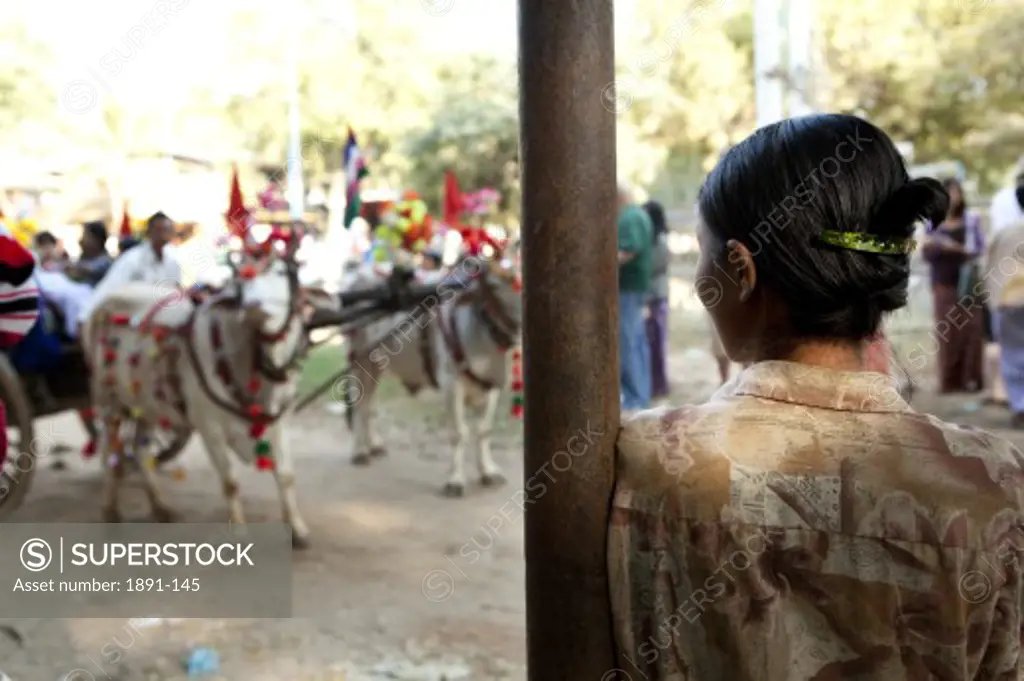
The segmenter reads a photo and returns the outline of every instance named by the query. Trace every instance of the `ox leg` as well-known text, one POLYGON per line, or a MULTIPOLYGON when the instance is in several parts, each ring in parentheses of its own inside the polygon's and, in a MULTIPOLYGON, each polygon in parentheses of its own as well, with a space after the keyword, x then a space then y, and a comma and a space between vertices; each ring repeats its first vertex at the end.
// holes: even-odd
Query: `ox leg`
POLYGON ((222 489, 229 508, 229 522, 235 524, 245 524, 245 518, 239 494, 239 486, 233 471, 232 463, 227 434, 218 424, 212 423, 205 419, 197 419, 197 428, 206 450, 222 482, 222 489))
POLYGON ((355 443, 355 451, 351 459, 352 465, 365 466, 371 462, 374 445, 374 418, 376 410, 376 388, 380 372, 373 373, 365 367, 365 361, 355 359, 352 364, 346 388, 351 392, 350 398, 353 402, 346 407, 352 411, 352 425, 355 443))
POLYGON ((367 433, 369 440, 369 454, 371 458, 378 458, 386 456, 387 452, 377 427, 378 407, 378 402, 375 398, 366 401, 367 423, 367 433))
POLYGON ((484 409, 476 425, 477 453, 477 463, 482 485, 488 487, 504 485, 506 480, 500 468, 493 460, 491 449, 491 439, 495 417, 501 395, 501 391, 497 389, 490 389, 487 394, 484 409))
POLYGON ((135 454, 142 476, 144 488, 150 502, 153 516, 156 521, 162 523, 173 522, 175 514, 163 499, 159 491, 156 469, 157 462, 152 441, 152 428, 150 424, 142 422, 136 422, 133 450, 135 454))
POLYGON ((125 475, 125 451, 123 442, 121 438, 121 419, 116 416, 104 416, 104 430, 99 449, 101 460, 107 471, 102 509, 103 522, 115 523, 120 522, 121 518, 119 510, 119 491, 125 475))
POLYGON ((466 422, 466 400, 465 387, 462 381, 456 377, 446 391, 448 412, 452 422, 453 432, 451 465, 448 479, 442 491, 445 497, 461 497, 464 492, 465 484, 464 459, 466 442, 469 434, 469 429, 466 422))
POLYGON ((290 451, 287 446, 283 427, 279 424, 275 424, 269 434, 275 462, 274 473, 278 488, 284 522, 292 528, 292 542, 294 549, 308 549, 310 533, 302 517, 298 507, 295 490, 295 480, 293 464, 290 451))

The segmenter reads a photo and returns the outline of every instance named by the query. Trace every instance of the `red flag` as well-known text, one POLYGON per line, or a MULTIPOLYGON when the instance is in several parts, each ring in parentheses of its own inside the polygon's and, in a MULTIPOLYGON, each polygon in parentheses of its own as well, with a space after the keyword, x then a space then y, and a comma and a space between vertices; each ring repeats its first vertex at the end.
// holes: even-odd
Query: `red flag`
POLYGON ((243 238, 247 235, 249 224, 250 215, 245 206, 240 186, 237 165, 233 165, 233 173, 228 210, 226 217, 229 229, 233 235, 243 238))
POLYGON ((130 217, 128 209, 128 203, 126 200, 124 204, 122 221, 120 229, 120 238, 123 239, 131 238, 133 234, 130 217))
POLYGON ((453 171, 447 170, 445 176, 443 219, 446 224, 453 227, 457 227, 461 222, 461 216, 465 209, 465 201, 453 171))

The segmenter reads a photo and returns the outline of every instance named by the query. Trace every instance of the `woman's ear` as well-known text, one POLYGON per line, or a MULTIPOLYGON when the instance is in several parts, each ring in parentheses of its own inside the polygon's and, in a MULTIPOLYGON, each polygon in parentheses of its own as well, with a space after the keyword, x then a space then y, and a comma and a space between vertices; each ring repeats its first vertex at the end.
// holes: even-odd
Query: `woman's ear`
POLYGON ((727 259, 729 276, 739 287, 739 300, 744 303, 750 298, 756 285, 756 269, 752 255, 747 247, 741 242, 731 238, 726 245, 728 252, 727 259))

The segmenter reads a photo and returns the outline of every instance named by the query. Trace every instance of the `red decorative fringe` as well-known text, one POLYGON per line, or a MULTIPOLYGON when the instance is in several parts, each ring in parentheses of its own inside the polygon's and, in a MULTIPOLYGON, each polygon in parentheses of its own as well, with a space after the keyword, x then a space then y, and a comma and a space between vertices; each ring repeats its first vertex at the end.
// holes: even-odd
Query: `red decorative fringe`
POLYGON ((523 392, 524 388, 521 358, 521 352, 518 348, 512 351, 512 405, 511 414, 513 418, 518 419, 523 418, 524 412, 524 405, 523 392))

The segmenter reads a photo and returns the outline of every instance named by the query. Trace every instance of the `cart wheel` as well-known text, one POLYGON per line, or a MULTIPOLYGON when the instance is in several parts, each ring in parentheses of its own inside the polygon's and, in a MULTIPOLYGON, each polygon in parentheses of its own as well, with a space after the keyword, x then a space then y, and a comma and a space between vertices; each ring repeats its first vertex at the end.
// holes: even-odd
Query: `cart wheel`
POLYGON ((155 437, 156 441, 157 453, 156 457, 158 465, 162 465, 171 461, 178 457, 188 443, 192 434, 192 430, 184 430, 171 432, 161 431, 155 437))
POLYGON ((0 396, 6 407, 9 428, 16 428, 18 432, 18 439, 9 439, 8 450, 3 460, 0 476, 0 520, 5 520, 23 503, 38 465, 37 457, 41 454, 33 450, 39 446, 34 437, 33 418, 33 410, 22 381, 6 355, 0 354, 0 396))

